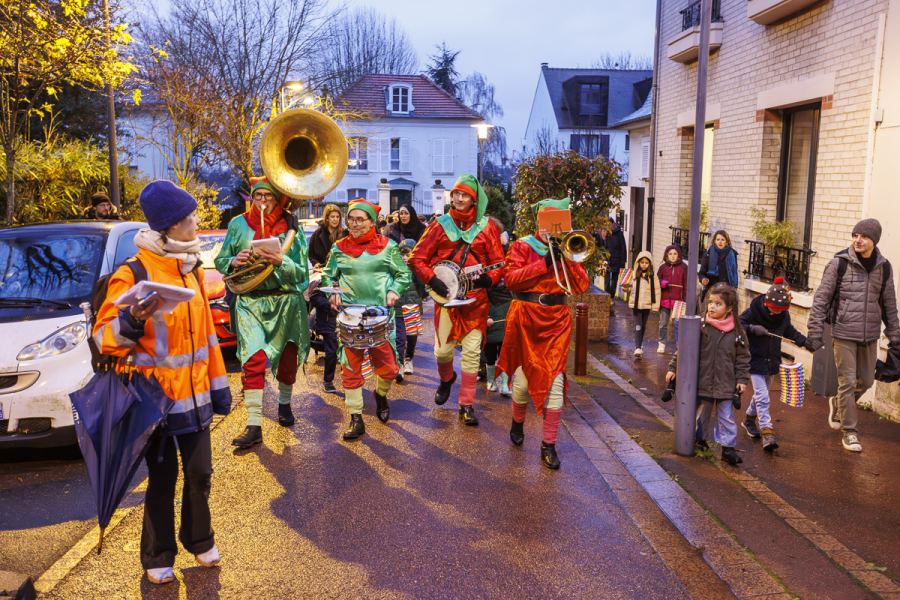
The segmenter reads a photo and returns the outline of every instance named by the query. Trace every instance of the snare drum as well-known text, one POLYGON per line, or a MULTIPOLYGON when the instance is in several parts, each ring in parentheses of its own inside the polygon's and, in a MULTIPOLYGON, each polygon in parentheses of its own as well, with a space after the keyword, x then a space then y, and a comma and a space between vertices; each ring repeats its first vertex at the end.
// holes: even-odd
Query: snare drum
POLYGON ((377 347, 388 341, 393 324, 389 318, 389 310, 385 307, 373 306, 369 307, 363 306, 346 306, 339 314, 337 319, 338 331, 343 346, 356 349, 365 349, 377 347))

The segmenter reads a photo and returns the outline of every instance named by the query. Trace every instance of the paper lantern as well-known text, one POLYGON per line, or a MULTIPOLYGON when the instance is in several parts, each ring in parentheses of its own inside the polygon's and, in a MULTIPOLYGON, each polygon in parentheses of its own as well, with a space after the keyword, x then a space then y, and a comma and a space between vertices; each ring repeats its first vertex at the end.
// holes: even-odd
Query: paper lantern
POLYGON ((371 361, 369 355, 368 350, 364 350, 364 355, 363 362, 361 368, 361 373, 365 380, 366 379, 370 378, 374 373, 371 361))
POLYGON ((782 385, 781 401, 784 403, 794 407, 802 407, 805 387, 803 366, 800 363, 796 364, 790 364, 782 363, 780 367, 781 387, 782 385))
POLYGON ((628 286, 634 284, 634 269, 623 269, 621 274, 620 281, 620 286, 628 286))
POLYGON ((683 301, 675 301, 672 308, 672 318, 677 320, 686 314, 686 303, 683 301))
POLYGON ((418 305, 403 305, 402 310, 403 318, 406 330, 406 334, 409 336, 417 336, 425 334, 421 316, 421 312, 418 305))

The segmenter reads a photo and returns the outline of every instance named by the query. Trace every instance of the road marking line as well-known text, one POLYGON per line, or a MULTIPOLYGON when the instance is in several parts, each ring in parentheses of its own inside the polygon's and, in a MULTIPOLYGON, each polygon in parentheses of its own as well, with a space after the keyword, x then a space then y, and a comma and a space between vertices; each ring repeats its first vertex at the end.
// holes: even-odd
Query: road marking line
MULTIPOLYGON (((761 503, 767 506, 832 561, 845 570, 852 579, 874 592, 900 592, 900 587, 891 579, 867 564, 862 558, 841 544, 795 508, 763 484, 759 479, 742 468, 737 466, 723 465, 719 460, 714 465, 746 490, 761 503)), ((636 402, 656 417, 670 429, 674 430, 674 417, 588 352, 588 362, 634 398, 636 402)), ((603 410, 592 398, 590 402, 603 410)))

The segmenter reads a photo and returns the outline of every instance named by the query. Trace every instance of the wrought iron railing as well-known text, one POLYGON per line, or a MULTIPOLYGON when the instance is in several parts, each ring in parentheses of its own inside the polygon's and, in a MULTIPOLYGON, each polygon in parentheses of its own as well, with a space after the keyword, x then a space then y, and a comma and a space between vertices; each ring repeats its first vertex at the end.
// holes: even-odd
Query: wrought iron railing
MULTIPOLYGON (((682 27, 682 31, 686 30, 700 23, 701 2, 699 0, 689 5, 685 10, 680 11, 683 20, 682 27)), ((711 22, 715 22, 722 21, 720 6, 721 0, 712 0, 712 9, 711 22)))
POLYGON ((773 282, 775 278, 782 276, 791 289, 801 291, 810 291, 809 276, 811 258, 817 253, 808 249, 779 246, 766 246, 763 242, 746 240, 749 247, 749 258, 748 269, 745 274, 766 282, 773 282))
MULTIPOLYGON (((681 248, 684 262, 687 262, 689 257, 689 230, 687 229, 670 226, 672 233, 672 244, 677 245, 681 248)), ((699 232, 699 252, 698 256, 702 258, 709 245, 710 232, 699 232)))

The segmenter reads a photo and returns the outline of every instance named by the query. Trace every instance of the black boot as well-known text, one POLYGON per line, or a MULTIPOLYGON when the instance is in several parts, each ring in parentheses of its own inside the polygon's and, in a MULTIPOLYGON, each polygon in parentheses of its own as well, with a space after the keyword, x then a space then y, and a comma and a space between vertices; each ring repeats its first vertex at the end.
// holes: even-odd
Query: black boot
POLYGON ((734 447, 726 447, 722 446, 721 460, 731 465, 742 463, 742 459, 737 453, 734 447))
POLYGON ((480 362, 479 369, 477 373, 477 382, 483 382, 487 380, 487 366, 485 362, 480 362))
POLYGON ((517 422, 513 419, 510 431, 510 438, 513 444, 517 446, 522 446, 524 442, 524 423, 517 422))
POLYGON ((290 404, 283 404, 279 403, 278 408, 278 419, 279 425, 286 427, 290 427, 295 423, 295 419, 292 413, 291 406, 290 404))
POLYGON ((541 461, 543 465, 550 469, 555 470, 559 469, 561 464, 556 453, 555 444, 549 444, 545 442, 542 442, 541 447, 541 461))
POLYGON ((356 439, 365 434, 365 426, 361 414, 352 414, 351 417, 349 426, 343 435, 343 439, 348 440, 356 439))
POLYGON ((257 444, 262 443, 262 437, 261 426, 254 426, 248 425, 242 434, 233 440, 232 445, 236 446, 240 449, 247 449, 257 444))
POLYGON ((448 381, 440 383, 438 389, 436 390, 434 400, 437 405, 443 405, 449 398, 452 384, 456 381, 457 377, 456 373, 454 371, 452 378, 448 381))
POLYGON ((387 423, 390 416, 390 409, 387 398, 388 397, 380 395, 377 391, 374 394, 377 406, 376 413, 377 418, 383 423, 387 423))
POLYGON ((470 405, 466 406, 459 406, 459 418, 463 421, 465 425, 470 426, 478 426, 479 422, 474 412, 474 407, 470 405))

